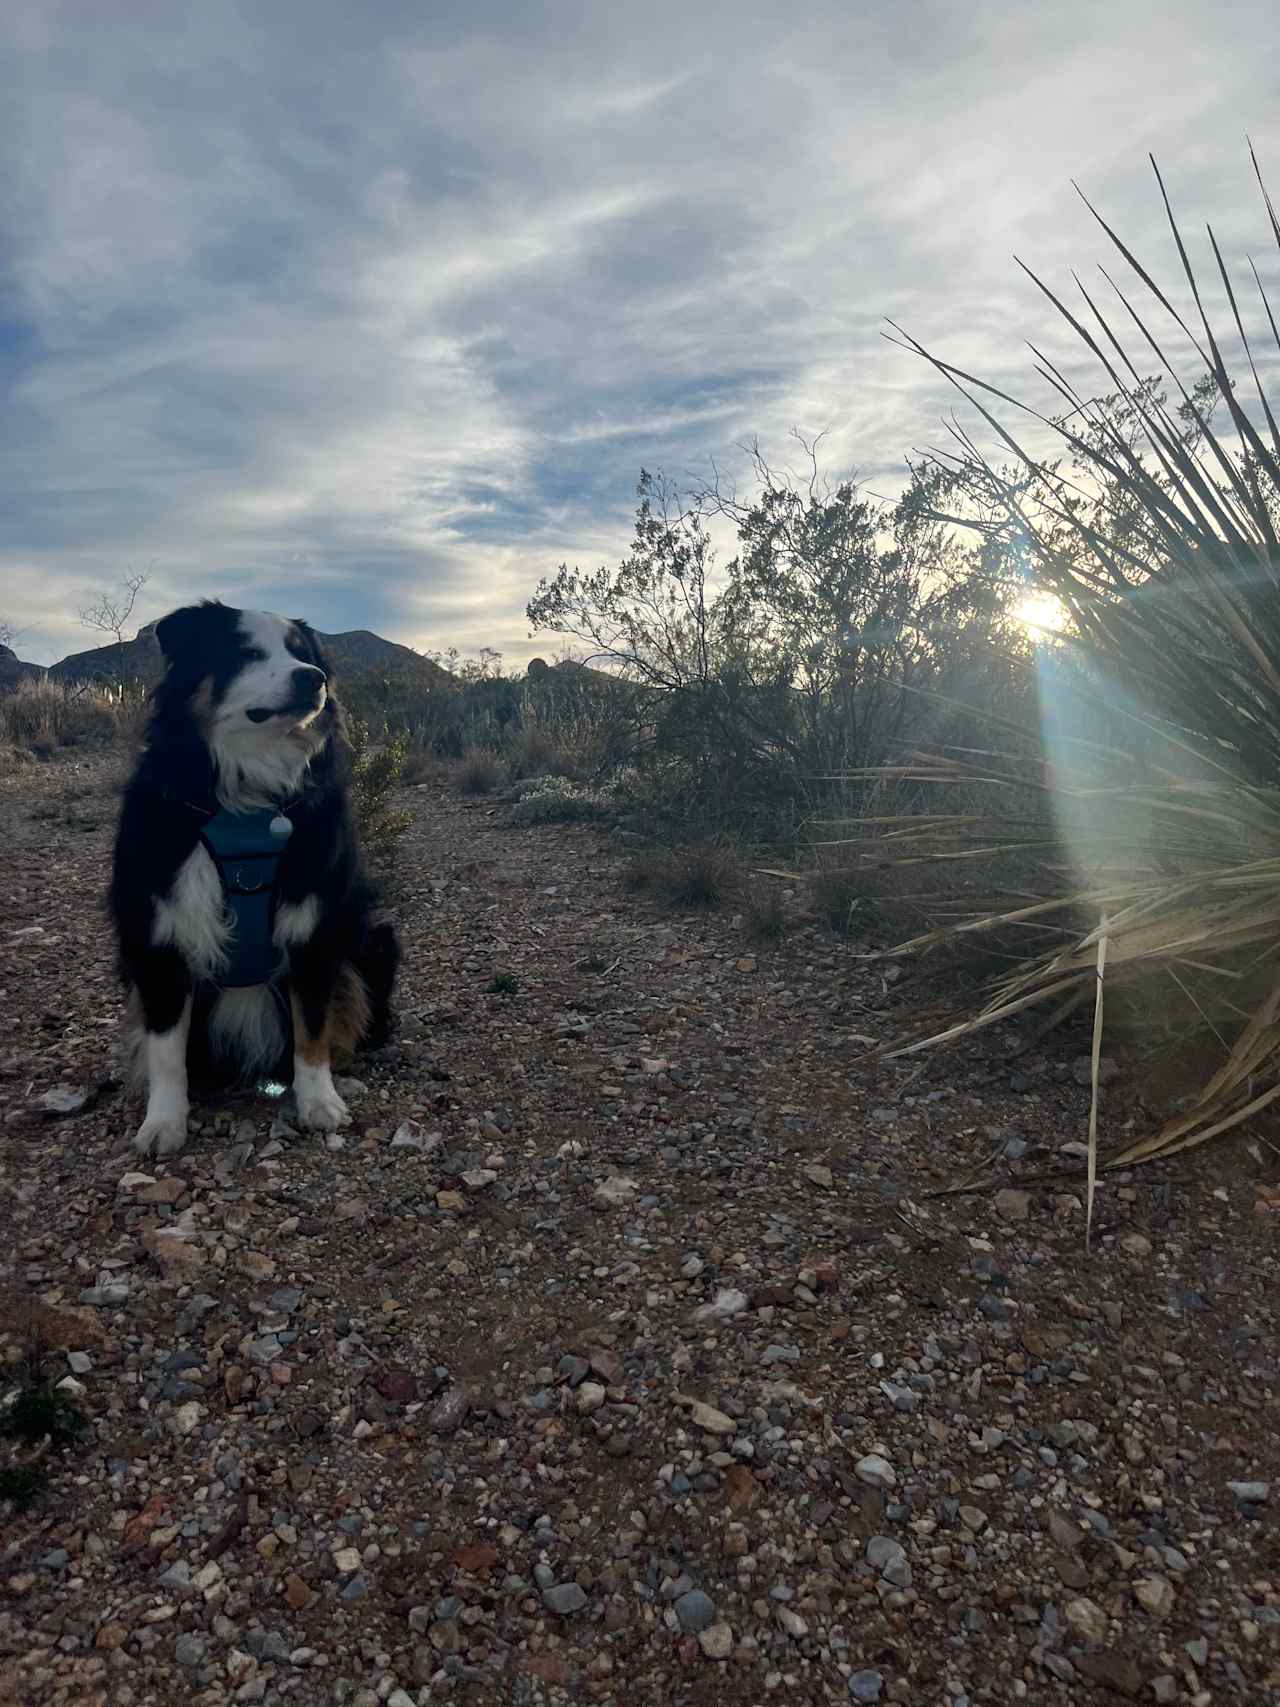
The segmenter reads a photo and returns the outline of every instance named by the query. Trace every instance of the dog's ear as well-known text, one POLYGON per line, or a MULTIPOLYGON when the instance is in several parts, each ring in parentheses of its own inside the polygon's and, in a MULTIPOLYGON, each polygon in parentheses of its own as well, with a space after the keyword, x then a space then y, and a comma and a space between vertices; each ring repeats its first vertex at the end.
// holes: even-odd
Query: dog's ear
POLYGON ((206 624, 203 619, 211 601, 206 601, 201 604, 180 608, 157 622, 154 633, 167 664, 171 665, 190 653, 195 647, 206 624))

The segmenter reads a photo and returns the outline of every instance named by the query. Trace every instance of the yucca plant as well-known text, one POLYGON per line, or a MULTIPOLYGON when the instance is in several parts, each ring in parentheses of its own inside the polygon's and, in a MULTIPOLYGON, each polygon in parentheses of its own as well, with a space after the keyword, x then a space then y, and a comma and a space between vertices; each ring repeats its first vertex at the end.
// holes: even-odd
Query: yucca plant
MULTIPOLYGON (((1262 354, 1256 357, 1242 303, 1211 227, 1207 239, 1235 353, 1249 386, 1241 395, 1158 169, 1157 182, 1192 308, 1185 314, 1109 225, 1089 207, 1137 281, 1136 296, 1104 271, 1110 306, 1076 278, 1083 304, 1076 310, 1029 273, 1105 374, 1104 404, 1033 347, 1037 370, 1063 405, 1056 417, 1032 408, 898 335, 960 390, 1001 446, 998 465, 957 425, 956 448, 942 457, 968 507, 947 519, 979 528, 993 554, 1016 559, 1027 585, 1063 611, 1063 634, 1040 649, 1040 758, 993 753, 909 754, 893 774, 917 782, 981 784, 996 796, 988 814, 944 812, 868 826, 877 859, 984 860, 1017 852, 1035 865, 1039 882, 1018 900, 951 919, 892 952, 918 954, 958 935, 1033 930, 1026 954, 988 990, 982 1005, 889 1051, 897 1055, 956 1038, 1043 1004, 1059 1015, 1085 1002, 1095 1009, 1093 1137, 1104 1000, 1127 991, 1209 1030, 1221 1049, 1219 1067, 1177 1116, 1108 1159, 1113 1167, 1202 1144, 1280 1099, 1280 437, 1264 374, 1280 354, 1280 333, 1259 269, 1249 261, 1262 354), (1005 423, 1012 409, 1024 422, 1016 432, 1005 423), (1180 347, 1166 350, 1166 324, 1180 347)), ((1251 150, 1255 177, 1278 249, 1280 225, 1251 150)))

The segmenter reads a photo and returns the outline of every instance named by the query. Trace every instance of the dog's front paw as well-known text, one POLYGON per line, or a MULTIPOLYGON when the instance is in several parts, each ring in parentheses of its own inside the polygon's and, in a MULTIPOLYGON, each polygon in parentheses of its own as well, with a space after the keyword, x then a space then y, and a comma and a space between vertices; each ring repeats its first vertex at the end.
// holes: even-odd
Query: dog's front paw
POLYGON ((183 1148, 187 1137, 187 1116, 166 1115, 146 1118, 137 1133, 133 1141, 134 1149, 141 1154, 162 1156, 175 1154, 183 1148))
POLYGON ((333 1087, 329 1086, 295 1087, 298 1118, 303 1127, 313 1131, 332 1132, 349 1123, 351 1116, 346 1104, 333 1087))

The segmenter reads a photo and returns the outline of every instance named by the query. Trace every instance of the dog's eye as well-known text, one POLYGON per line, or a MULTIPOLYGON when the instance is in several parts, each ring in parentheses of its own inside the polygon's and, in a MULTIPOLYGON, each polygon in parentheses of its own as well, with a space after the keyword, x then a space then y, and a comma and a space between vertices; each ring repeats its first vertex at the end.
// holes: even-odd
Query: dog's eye
POLYGON ((264 649, 257 647, 251 647, 246 649, 244 656, 246 662, 264 662, 268 660, 268 654, 264 649))

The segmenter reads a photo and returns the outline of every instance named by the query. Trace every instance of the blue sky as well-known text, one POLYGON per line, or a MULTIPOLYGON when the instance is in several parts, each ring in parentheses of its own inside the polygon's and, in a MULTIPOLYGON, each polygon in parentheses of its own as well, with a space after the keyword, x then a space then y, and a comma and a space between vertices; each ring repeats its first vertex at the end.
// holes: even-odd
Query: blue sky
POLYGON ((204 594, 304 615, 326 631, 365 626, 424 649, 494 645, 515 662, 552 645, 528 639, 522 610, 538 579, 566 559, 593 567, 624 554, 639 467, 696 476, 750 437, 784 456, 789 429, 827 433, 829 464, 891 491, 912 448, 937 441, 950 396, 926 366, 880 338, 886 314, 954 360, 1022 390, 1026 337, 1046 337, 1050 314, 1009 258, 1015 250, 1056 282, 1106 256, 1104 243, 1068 186, 1073 176, 1167 278, 1172 266, 1145 154, 1156 152, 1189 228, 1210 217, 1234 254, 1248 241, 1275 276, 1247 170, 1246 129, 1280 191, 1280 57, 1270 3, 891 3, 571 5, 298 0, 177 7, 154 0, 10 0, 0 78, 0 615, 20 627, 19 654, 45 662, 90 643, 75 611, 130 569, 150 572, 142 619, 204 594))

